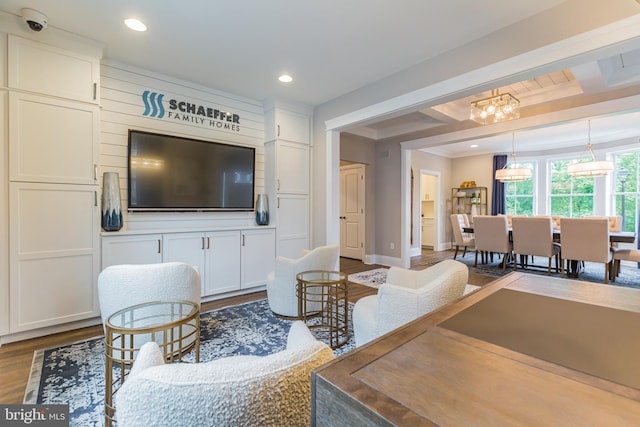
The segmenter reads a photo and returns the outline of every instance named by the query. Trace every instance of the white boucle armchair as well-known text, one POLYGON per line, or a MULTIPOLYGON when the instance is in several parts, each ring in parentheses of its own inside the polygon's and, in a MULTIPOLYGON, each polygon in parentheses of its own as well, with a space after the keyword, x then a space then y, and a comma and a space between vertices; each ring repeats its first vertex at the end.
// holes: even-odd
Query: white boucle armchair
MULTIPOLYGON (((333 271, 338 269, 339 263, 339 247, 336 245, 320 246, 312 250, 305 250, 300 258, 296 259, 292 259, 280 256, 276 258, 275 270, 270 273, 267 278, 267 293, 269 305, 272 311, 276 314, 281 316, 298 318, 298 300, 296 291, 297 285, 296 275, 301 272, 312 270, 322 270, 333 271)), ((307 306, 309 311, 314 311, 322 307, 314 307, 312 304, 307 306)))
POLYGON ((117 425, 121 427, 154 426, 307 426, 311 425, 311 372, 334 357, 332 350, 325 344, 315 339, 303 322, 297 321, 292 324, 285 350, 266 356, 234 356, 196 364, 181 363, 165 364, 159 349, 155 343, 149 342, 142 347, 127 379, 115 396, 117 425))
POLYGON ((415 319, 463 296, 468 278, 468 267, 463 263, 453 260, 444 260, 428 268, 418 271, 392 267, 388 270, 386 282, 378 290, 378 294, 360 298, 353 307, 353 321, 356 346, 360 346, 415 319))

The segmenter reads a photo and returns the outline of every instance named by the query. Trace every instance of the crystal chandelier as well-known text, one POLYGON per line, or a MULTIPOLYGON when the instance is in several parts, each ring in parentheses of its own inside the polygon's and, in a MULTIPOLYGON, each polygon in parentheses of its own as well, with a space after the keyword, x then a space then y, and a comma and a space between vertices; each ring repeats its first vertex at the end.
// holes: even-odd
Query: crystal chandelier
POLYGON ((518 167, 516 162, 515 147, 515 136, 516 135, 512 134, 512 155, 511 153, 512 160, 511 167, 509 167, 509 161, 502 169, 496 170, 495 179, 501 182, 519 182, 524 181, 531 178, 531 169, 523 167, 518 167))
POLYGON ((588 177, 597 177, 606 176, 608 172, 614 170, 614 166, 612 161, 597 161, 592 149, 591 141, 590 140, 591 130, 590 121, 588 121, 588 142, 586 148, 591 156, 591 161, 578 162, 570 164, 567 168, 567 173, 575 178, 588 177))
POLYGON ((509 93, 499 94, 497 89, 492 91, 492 96, 488 98, 477 101, 471 102, 470 119, 481 124, 488 124, 520 118, 520 101, 509 93))

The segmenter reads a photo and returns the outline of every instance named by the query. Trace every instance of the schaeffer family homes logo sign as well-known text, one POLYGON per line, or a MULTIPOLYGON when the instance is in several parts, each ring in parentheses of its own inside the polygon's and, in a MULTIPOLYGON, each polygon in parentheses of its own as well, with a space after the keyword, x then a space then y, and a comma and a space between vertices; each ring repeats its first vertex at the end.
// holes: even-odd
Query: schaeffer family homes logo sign
POLYGON ((164 101, 165 94, 145 90, 142 94, 142 99, 146 108, 141 115, 154 118, 170 120, 178 122, 187 122, 206 127, 210 127, 223 130, 240 131, 240 115, 233 113, 219 110, 219 109, 195 103, 173 99, 168 100, 168 110, 165 106, 164 101))

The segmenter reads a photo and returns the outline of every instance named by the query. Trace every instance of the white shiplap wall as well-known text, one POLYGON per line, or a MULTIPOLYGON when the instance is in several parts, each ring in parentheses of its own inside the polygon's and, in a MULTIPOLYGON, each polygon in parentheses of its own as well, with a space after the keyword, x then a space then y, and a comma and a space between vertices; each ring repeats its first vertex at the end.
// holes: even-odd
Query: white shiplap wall
POLYGON ((132 129, 252 147, 256 147, 255 194, 264 193, 264 108, 260 102, 240 97, 119 63, 103 61, 101 68, 101 91, 100 174, 107 172, 119 172, 125 226, 122 231, 152 230, 167 231, 174 229, 204 229, 255 225, 253 213, 247 212, 134 213, 127 213, 127 156, 128 130, 132 129), (143 116, 144 106, 141 94, 146 90, 165 94, 166 102, 171 98, 234 113, 240 115, 240 131, 225 130, 195 123, 174 120, 165 116, 161 119, 143 116))

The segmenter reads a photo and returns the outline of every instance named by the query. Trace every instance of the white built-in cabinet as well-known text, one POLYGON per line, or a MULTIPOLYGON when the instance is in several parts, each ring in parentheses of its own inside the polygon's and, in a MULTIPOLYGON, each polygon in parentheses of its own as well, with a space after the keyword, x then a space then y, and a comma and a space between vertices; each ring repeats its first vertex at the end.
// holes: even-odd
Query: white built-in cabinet
POLYGON ((265 175, 265 187, 271 203, 271 219, 277 226, 277 255, 293 258, 298 258, 303 250, 309 248, 310 242, 309 206, 310 180, 310 116, 281 108, 273 108, 267 112, 265 125, 267 141, 265 145, 266 166, 265 175))
POLYGON ((263 228, 220 230, 189 232, 170 232, 151 234, 133 234, 121 233, 104 235, 102 239, 102 268, 119 264, 141 264, 163 262, 184 262, 194 266, 199 270, 202 280, 202 296, 206 297, 244 290, 265 285, 267 276, 274 268, 276 255, 275 230, 272 226, 263 228))
POLYGON ((99 79, 99 59, 82 55, 8 34, 7 76, 9 95, 8 129, 9 141, 9 287, 10 293, 9 333, 15 333, 99 316, 96 282, 100 266, 99 232, 100 228, 99 187, 97 166, 99 157, 98 138, 100 121, 97 94, 99 79))

